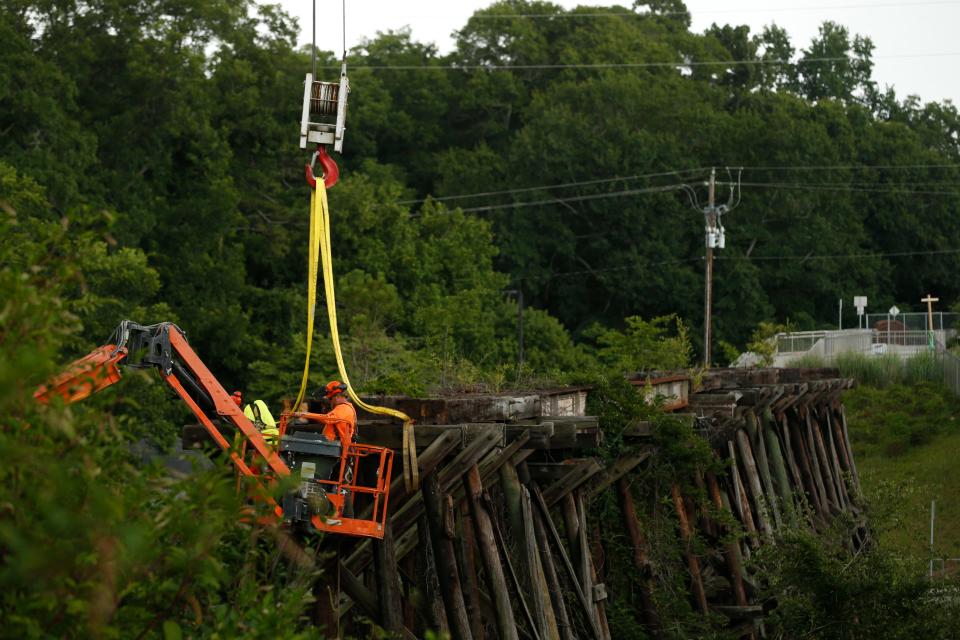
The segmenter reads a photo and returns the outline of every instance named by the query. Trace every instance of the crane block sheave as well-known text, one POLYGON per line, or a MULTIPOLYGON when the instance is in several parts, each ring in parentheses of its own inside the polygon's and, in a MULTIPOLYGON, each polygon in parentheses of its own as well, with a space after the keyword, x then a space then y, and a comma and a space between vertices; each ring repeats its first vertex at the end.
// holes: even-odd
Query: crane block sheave
POLYGON ((313 73, 307 73, 305 77, 300 136, 300 148, 305 150, 310 142, 319 145, 332 145, 335 152, 342 152, 348 97, 350 89, 347 75, 346 62, 342 62, 339 82, 327 82, 315 80, 313 73))
POLYGON ((59 396, 66 403, 77 402, 119 381, 122 367, 154 369, 188 406, 217 447, 229 456, 239 474, 250 479, 255 499, 267 503, 274 517, 294 526, 333 533, 382 539, 387 512, 393 453, 390 449, 357 443, 327 440, 316 427, 326 416, 306 413, 286 413, 281 416, 279 437, 265 436, 258 425, 246 416, 236 400, 222 385, 190 346, 183 331, 173 323, 167 322, 147 326, 124 320, 114 332, 108 343, 66 367, 64 372, 39 388, 33 396, 46 405, 59 396), (285 492, 279 502, 273 497, 276 481, 294 476, 293 489, 285 492), (348 517, 355 498, 365 501, 363 508, 371 514, 368 518, 348 517), (371 479, 367 485, 353 478, 361 476, 371 479))

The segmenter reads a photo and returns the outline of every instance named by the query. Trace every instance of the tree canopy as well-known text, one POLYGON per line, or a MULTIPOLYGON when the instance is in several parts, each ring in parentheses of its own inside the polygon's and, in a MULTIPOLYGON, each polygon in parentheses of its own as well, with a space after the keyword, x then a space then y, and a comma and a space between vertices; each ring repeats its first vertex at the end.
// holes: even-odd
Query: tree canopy
MULTIPOLYGON (((349 52, 351 100, 341 183, 331 191, 335 268, 348 312, 342 314, 355 356, 385 354, 359 381, 384 389, 415 376, 417 388, 469 382, 513 366, 517 355, 515 291, 522 291, 527 308, 527 375, 550 375, 598 362, 600 328, 631 331, 627 318, 676 315, 685 320, 695 349, 700 349, 703 265, 702 204, 708 167, 720 168, 719 200, 738 204, 725 218, 728 246, 716 256, 715 336, 742 347, 759 321, 788 321, 802 329, 833 322, 837 298, 866 293, 874 304, 910 304, 920 292, 935 291, 947 302, 957 300, 958 232, 958 114, 954 105, 900 97, 872 79, 872 41, 830 21, 805 48, 773 23, 757 34, 744 25, 717 24, 695 34, 683 2, 637 2, 632 6, 562 8, 549 2, 502 1, 476 12, 457 33, 453 50, 446 54, 400 30, 376 34, 349 52)), ((302 340, 307 195, 296 137, 300 89, 310 52, 296 47, 297 23, 276 6, 244 2, 16 2, 0 13, 0 160, 42 188, 49 206, 35 215, 103 240, 84 270, 83 348, 102 339, 123 316, 178 320, 228 385, 252 386, 276 397, 291 392, 280 383, 302 340)), ((335 75, 339 63, 333 53, 319 52, 321 74, 335 75)))

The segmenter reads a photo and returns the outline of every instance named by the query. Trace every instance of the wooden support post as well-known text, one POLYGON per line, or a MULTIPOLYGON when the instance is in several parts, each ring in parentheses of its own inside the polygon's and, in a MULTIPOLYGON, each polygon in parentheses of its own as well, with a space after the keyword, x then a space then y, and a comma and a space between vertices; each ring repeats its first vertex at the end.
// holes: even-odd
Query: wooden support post
POLYGON ((801 416, 799 412, 795 412, 798 422, 790 426, 790 434, 792 438, 794 449, 797 453, 798 464, 808 495, 817 515, 818 524, 825 524, 828 513, 825 504, 825 493, 821 492, 821 488, 818 484, 807 443, 805 423, 805 418, 801 416))
POLYGON ((836 411, 831 408, 827 408, 829 419, 831 425, 833 434, 839 454, 840 461, 844 471, 852 476, 852 465, 851 461, 852 455, 847 449, 842 427, 841 422, 836 411))
POLYGON ((603 638, 598 609, 593 598, 594 585, 593 570, 593 564, 587 535, 588 525, 586 511, 582 491, 577 489, 574 496, 578 522, 577 541, 577 561, 576 570, 583 590, 590 604, 590 615, 592 615, 597 626, 601 631, 601 638, 603 638))
POLYGON ((418 585, 422 594, 422 610, 427 629, 449 634, 449 628, 440 587, 427 516, 423 513, 416 524, 417 536, 416 552, 418 571, 418 585))
POLYGON ((823 419, 824 427, 822 431, 828 452, 834 479, 841 506, 844 510, 848 510, 850 506, 846 485, 843 479, 843 475, 832 433, 832 427, 828 409, 823 410, 824 415, 823 419))
POLYGON ((829 405, 823 409, 827 425, 827 433, 830 440, 832 456, 834 460, 840 487, 843 492, 845 503, 848 510, 859 513, 859 508, 854 499, 857 493, 857 489, 853 484, 852 470, 850 462, 850 457, 847 453, 840 425, 836 415, 829 405))
POLYGON ((790 428, 786 413, 782 413, 779 420, 774 420, 774 428, 779 430, 784 446, 785 452, 785 456, 791 476, 793 480, 793 485, 799 493, 801 498, 804 494, 804 483, 802 479, 793 449, 791 441, 790 428))
POLYGON ((861 489, 860 486, 860 481, 856 465, 856 462, 850 442, 845 413, 845 406, 841 403, 839 407, 843 437, 846 448, 850 455, 851 472, 856 486, 857 494, 859 497, 861 489))
POLYGON ((765 413, 760 422, 760 431, 764 436, 773 474, 780 499, 781 509, 785 517, 789 516, 792 511, 792 495, 786 465, 772 418, 765 413))
POLYGON ((773 536, 773 529, 770 522, 767 507, 767 500, 760 482, 760 479, 747 435, 742 429, 738 429, 736 433, 737 443, 741 458, 744 464, 744 471, 748 486, 753 495, 756 508, 754 512, 758 522, 758 529, 762 529, 768 538, 772 540, 773 536))
POLYGON ((604 640, 612 640, 604 602, 606 599, 606 588, 605 581, 601 576, 597 569, 597 557, 603 558, 602 545, 600 534, 600 530, 598 526, 593 526, 593 542, 590 554, 590 562, 591 580, 597 590, 601 585, 603 588, 603 597, 594 597, 593 599, 601 634, 604 640))
POLYGON ((837 493, 836 487, 831 470, 831 466, 828 455, 822 436, 819 424, 808 410, 808 421, 821 476, 828 495, 831 510, 836 514, 841 512, 843 508, 840 498, 837 493))
POLYGON ((554 614, 547 584, 537 547, 536 537, 532 520, 532 507, 527 489, 520 484, 519 478, 515 467, 509 463, 500 468, 501 486, 506 504, 506 509, 514 536, 518 541, 521 570, 527 580, 527 592, 530 597, 532 611, 540 637, 551 640, 559 640, 559 631, 554 614))
POLYGON ((485 636, 485 627, 483 620, 479 587, 479 582, 477 574, 475 552, 476 547, 473 521, 468 509, 461 507, 459 511, 458 528, 458 553, 459 567, 462 574, 466 607, 474 640, 482 640, 485 636))
POLYGON ((708 609, 705 591, 701 574, 699 560, 691 548, 692 532, 683 498, 678 485, 674 483, 671 489, 671 493, 678 518, 681 538, 686 546, 685 554, 692 584, 692 590, 698 606, 702 614, 708 614, 708 609))
MULTIPOLYGON (((375 619, 379 614, 380 608, 377 601, 377 596, 366 587, 361 580, 348 569, 343 562, 338 562, 337 567, 340 587, 366 614, 375 619)), ((405 640, 415 640, 416 636, 407 628, 402 625, 394 632, 405 640)), ((327 637, 337 637, 334 633, 327 637)))
POLYGON ((496 615, 496 621, 500 639, 518 640, 517 628, 513 613, 509 589, 504 574, 498 549, 489 515, 481 502, 483 491, 478 467, 474 464, 464 476, 464 485, 470 510, 476 529, 477 541, 496 615))
POLYGON ((749 434, 753 453, 755 457, 755 465, 760 475, 761 481, 766 493, 768 509, 772 515, 777 528, 783 525, 777 497, 770 470, 770 464, 762 431, 758 424, 757 416, 752 412, 747 412, 746 417, 746 429, 749 434))
POLYGON ((416 630, 417 622, 415 605, 417 601, 423 599, 418 593, 424 593, 421 590, 420 581, 416 579, 419 575, 417 568, 417 559, 413 554, 409 554, 402 562, 403 571, 408 578, 406 585, 406 592, 402 598, 403 614, 404 626, 409 629, 416 630))
POLYGON ((579 577, 582 566, 580 562, 580 554, 579 537, 580 523, 578 515, 576 502, 572 492, 564 495, 560 502, 560 508, 564 523, 564 527, 570 556, 579 577))
POLYGON ((535 483, 531 483, 532 497, 534 504, 539 511, 548 534, 559 554, 585 617, 592 637, 596 640, 603 640, 592 613, 592 607, 586 596, 578 579, 575 570, 565 549, 551 517, 549 509, 539 488, 535 483))
MULTIPOLYGON (((724 543, 725 550, 724 554, 731 578, 736 604, 742 606, 748 604, 743 581, 741 560, 739 547, 734 539, 724 543)), ((718 512, 723 513, 725 509, 716 477, 711 473, 707 473, 706 477, 712 502, 718 512)), ((728 530, 721 533, 729 535, 728 530)))
POLYGON ((547 582, 553 608, 557 618, 557 626, 562 640, 572 640, 576 638, 570 621, 570 617, 566 607, 566 603, 546 531, 546 526, 538 511, 534 509, 533 514, 534 530, 543 565, 545 578, 547 582))
POLYGON ((379 604, 379 623, 387 631, 391 633, 397 633, 403 625, 403 614, 399 589, 397 578, 399 574, 396 560, 392 527, 387 522, 383 539, 374 541, 374 566, 379 604))
MULTIPOLYGON (((313 623, 324 637, 339 638, 339 612, 336 600, 336 589, 329 579, 325 579, 314 584, 313 595, 315 599, 312 618, 313 623)), ((372 615, 377 616, 377 611, 375 607, 372 615)))
POLYGON ((732 494, 731 499, 734 507, 733 511, 738 515, 748 534, 746 543, 755 548, 759 543, 757 530, 747 493, 742 481, 733 440, 728 440, 727 445, 731 463, 729 475, 732 494))
POLYGON ((429 525, 430 535, 437 564, 438 577, 452 640, 473 640, 462 590, 452 541, 446 534, 444 523, 446 507, 445 494, 441 491, 436 473, 431 473, 424 480, 422 488, 423 498, 429 525))
POLYGON ((657 638, 662 637, 659 616, 653 600, 652 587, 651 567, 646 553, 646 542, 641 532, 640 522, 636 514, 632 493, 626 478, 622 478, 617 481, 618 488, 621 498, 620 502, 625 526, 633 552, 633 563, 641 577, 640 586, 640 595, 643 608, 644 621, 647 628, 657 638))
POLYGON ((733 479, 738 487, 741 502, 741 506, 744 516, 743 520, 748 534, 746 543, 747 547, 751 547, 755 549, 759 548, 760 544, 760 536, 750 504, 747 490, 743 483, 740 473, 738 470, 733 479))
MULTIPOLYGON (((709 537, 714 538, 718 538, 717 528, 715 524, 709 517, 707 510, 698 505, 694 512, 697 516, 697 521, 696 526, 709 537)), ((709 496, 709 492, 701 470, 696 469, 693 475, 694 482, 698 491, 705 496, 709 496)))

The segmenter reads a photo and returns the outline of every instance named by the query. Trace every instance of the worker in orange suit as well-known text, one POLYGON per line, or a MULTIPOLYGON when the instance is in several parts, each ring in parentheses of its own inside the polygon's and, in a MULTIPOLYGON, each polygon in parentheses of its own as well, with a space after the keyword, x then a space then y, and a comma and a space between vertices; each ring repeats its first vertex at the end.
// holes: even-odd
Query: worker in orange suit
POLYGON ((335 380, 328 383, 324 389, 324 396, 330 403, 332 409, 324 414, 322 434, 330 441, 338 439, 345 446, 352 442, 356 428, 356 410, 346 396, 347 386, 342 382, 335 380))

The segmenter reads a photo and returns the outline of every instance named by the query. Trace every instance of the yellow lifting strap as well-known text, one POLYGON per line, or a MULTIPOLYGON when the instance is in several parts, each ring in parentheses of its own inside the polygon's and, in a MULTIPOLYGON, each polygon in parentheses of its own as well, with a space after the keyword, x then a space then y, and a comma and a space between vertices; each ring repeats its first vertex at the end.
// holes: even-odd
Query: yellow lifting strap
POLYGON ((298 408, 303 401, 307 386, 316 302, 318 259, 321 264, 332 343, 341 380, 347 387, 347 393, 355 405, 370 413, 395 417, 403 422, 402 444, 403 474, 407 493, 419 489, 419 472, 412 418, 405 413, 391 408, 369 405, 357 396, 349 380, 344 363, 340 342, 335 302, 335 294, 332 259, 329 211, 326 190, 323 180, 318 179, 314 190, 311 194, 311 206, 308 259, 308 303, 307 350, 301 386, 294 406, 298 408))

